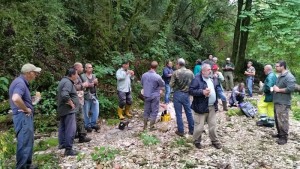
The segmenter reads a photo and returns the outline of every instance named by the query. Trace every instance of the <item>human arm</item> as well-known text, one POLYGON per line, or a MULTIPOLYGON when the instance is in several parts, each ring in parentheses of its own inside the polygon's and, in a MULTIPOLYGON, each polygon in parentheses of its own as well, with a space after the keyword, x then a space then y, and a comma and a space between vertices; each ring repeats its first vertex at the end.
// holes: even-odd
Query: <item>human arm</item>
POLYGON ((222 83, 224 81, 224 77, 221 72, 217 72, 218 76, 218 78, 222 83))
POLYGON ((205 89, 201 88, 201 84, 200 86, 198 79, 196 79, 197 77, 193 79, 189 87, 189 94, 193 96, 206 96, 206 98, 209 94, 209 89, 205 89))
POLYGON ((284 83, 286 87, 284 88, 280 88, 277 86, 275 84, 273 88, 274 92, 281 93, 290 93, 294 91, 295 89, 295 81, 296 81, 294 77, 288 77, 286 81, 284 83))
POLYGON ((127 72, 125 71, 121 71, 123 70, 119 69, 116 74, 117 80, 124 80, 126 78, 127 72))
POLYGON ((20 94, 18 93, 14 93, 12 96, 12 100, 15 105, 22 111, 26 114, 31 114, 32 112, 32 110, 26 106, 23 100, 22 99, 20 94))
POLYGON ((172 88, 174 88, 175 84, 176 75, 176 71, 172 74, 171 78, 170 83, 169 83, 172 88))

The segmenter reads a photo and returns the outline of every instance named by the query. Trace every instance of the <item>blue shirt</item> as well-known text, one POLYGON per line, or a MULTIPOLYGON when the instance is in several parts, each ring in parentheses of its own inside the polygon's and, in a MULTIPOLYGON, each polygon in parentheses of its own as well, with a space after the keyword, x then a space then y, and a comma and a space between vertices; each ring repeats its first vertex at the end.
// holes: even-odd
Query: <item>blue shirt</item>
POLYGON ((117 82, 117 90, 122 92, 126 92, 126 93, 131 91, 131 74, 128 74, 127 71, 126 71, 122 68, 121 68, 116 72, 117 82))
POLYGON ((169 84, 169 83, 171 79, 172 73, 173 75, 173 69, 167 66, 163 69, 163 76, 162 77, 165 83, 165 84, 169 84), (169 75, 170 73, 171 75, 169 75))
POLYGON ((34 111, 31 97, 29 89, 29 84, 28 82, 23 75, 21 75, 15 79, 11 84, 9 88, 9 100, 10 106, 14 115, 20 113, 20 111, 18 111, 20 108, 16 106, 12 100, 13 93, 14 94, 19 94, 23 101, 26 106, 32 110, 32 112, 34 111))
POLYGON ((143 74, 141 79, 141 83, 143 87, 144 93, 143 95, 146 97, 154 98, 155 97, 159 97, 160 95, 160 89, 164 87, 165 84, 163 80, 160 75, 158 75, 155 71, 151 70, 149 70, 149 71, 143 74))

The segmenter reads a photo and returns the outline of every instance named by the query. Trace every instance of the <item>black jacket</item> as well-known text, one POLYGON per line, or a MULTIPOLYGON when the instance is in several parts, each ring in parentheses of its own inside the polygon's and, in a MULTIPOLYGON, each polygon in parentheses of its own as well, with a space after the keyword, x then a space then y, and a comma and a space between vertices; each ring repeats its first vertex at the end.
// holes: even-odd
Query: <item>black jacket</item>
MULTIPOLYGON (((195 76, 195 77, 192 81, 189 87, 189 94, 193 96, 193 101, 191 107, 195 112, 200 114, 209 113, 208 105, 209 97, 205 97, 204 93, 203 95, 203 90, 207 88, 207 84, 203 79, 201 74, 199 74, 195 76)), ((217 103, 218 100, 216 95, 216 101, 214 104, 216 112, 218 110, 217 103)), ((215 88, 215 92, 216 90, 216 86, 214 86, 215 88)), ((217 91, 216 94, 217 96, 217 91)))

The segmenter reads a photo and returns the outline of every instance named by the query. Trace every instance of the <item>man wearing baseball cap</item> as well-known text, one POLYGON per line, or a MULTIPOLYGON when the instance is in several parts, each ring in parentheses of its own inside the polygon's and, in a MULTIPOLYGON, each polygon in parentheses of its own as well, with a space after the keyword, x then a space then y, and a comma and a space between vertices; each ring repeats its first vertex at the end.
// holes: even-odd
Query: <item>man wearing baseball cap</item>
POLYGON ((16 133, 17 141, 17 147, 16 160, 17 162, 16 167, 17 169, 22 168, 36 168, 32 166, 32 162, 33 146, 34 138, 33 115, 34 110, 29 88, 29 82, 35 79, 41 71, 41 68, 35 66, 32 64, 28 63, 23 65, 21 69, 21 75, 14 80, 11 84, 9 88, 9 100, 10 106, 12 110, 13 116, 14 129, 16 133))

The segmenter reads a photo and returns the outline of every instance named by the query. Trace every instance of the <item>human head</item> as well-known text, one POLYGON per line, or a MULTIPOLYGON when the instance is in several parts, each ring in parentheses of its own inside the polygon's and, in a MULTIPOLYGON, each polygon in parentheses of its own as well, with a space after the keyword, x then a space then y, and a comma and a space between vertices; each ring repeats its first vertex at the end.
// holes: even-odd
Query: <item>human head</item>
POLYGON ((92 65, 90 63, 86 63, 88 64, 85 64, 85 72, 88 73, 92 73, 93 69, 92 65))
POLYGON ((179 58, 177 61, 177 65, 180 67, 184 67, 185 65, 185 60, 183 58, 179 58))
POLYGON ((214 63, 217 63, 217 59, 218 61, 217 57, 213 57, 212 59, 214 63))
POLYGON ((212 60, 213 59, 213 55, 211 54, 209 54, 208 57, 209 60, 212 60))
POLYGON ((78 78, 78 74, 76 69, 74 67, 70 67, 72 68, 67 69, 65 76, 66 76, 72 80, 73 81, 74 81, 78 78))
POLYGON ((242 82, 243 83, 239 83, 238 87, 239 91, 241 91, 245 88, 245 84, 242 82))
POLYGON ((78 62, 77 61, 74 65, 74 67, 77 71, 78 75, 79 74, 83 72, 83 67, 82 63, 78 62))
POLYGON ((41 68, 35 66, 35 65, 28 63, 26 64, 24 64, 21 69, 21 72, 28 81, 32 81, 33 80, 38 76, 41 71, 41 68))
POLYGON ((248 61, 247 66, 247 67, 251 67, 253 63, 250 61, 248 61))
POLYGON ((125 61, 122 63, 122 67, 125 71, 126 70, 129 68, 129 61, 125 61))
POLYGON ((219 68, 217 64, 214 64, 212 67, 212 71, 215 72, 219 70, 219 68))
POLYGON ((158 66, 158 62, 156 61, 152 61, 150 65, 150 68, 154 70, 156 70, 158 66))
POLYGON ((205 63, 203 64, 202 65, 201 73, 203 77, 208 78, 209 78, 209 77, 211 74, 211 66, 208 64, 205 63))
POLYGON ((282 60, 280 61, 279 61, 275 64, 276 72, 281 73, 286 70, 286 62, 282 60))
POLYGON ((171 60, 167 60, 166 62, 166 66, 167 66, 171 68, 173 65, 171 60))
POLYGON ((226 58, 226 62, 229 63, 230 62, 230 58, 226 58))
POLYGON ((202 60, 201 59, 197 59, 196 63, 197 65, 201 65, 202 64, 202 60))
POLYGON ((265 65, 264 68, 264 72, 267 76, 272 70, 272 66, 268 64, 269 65, 265 65))

